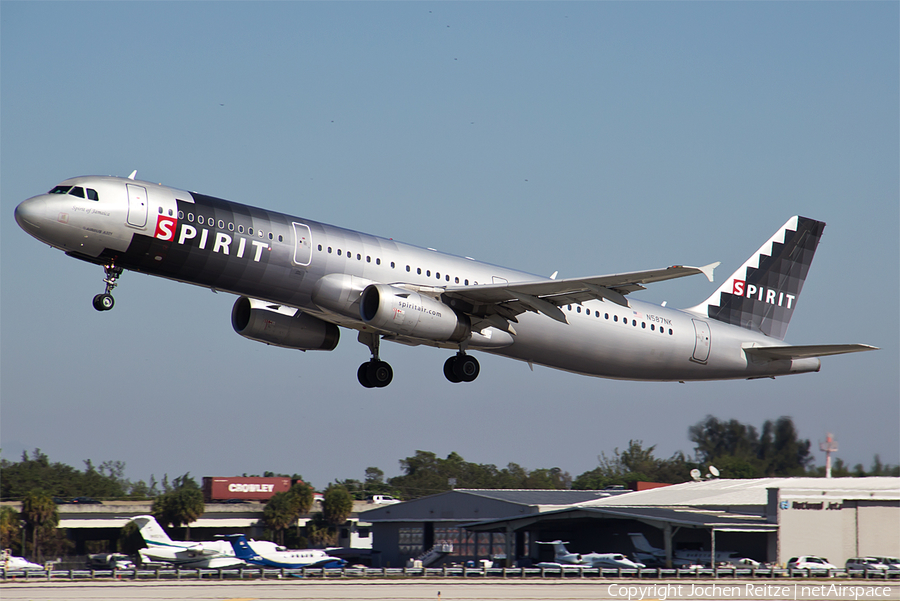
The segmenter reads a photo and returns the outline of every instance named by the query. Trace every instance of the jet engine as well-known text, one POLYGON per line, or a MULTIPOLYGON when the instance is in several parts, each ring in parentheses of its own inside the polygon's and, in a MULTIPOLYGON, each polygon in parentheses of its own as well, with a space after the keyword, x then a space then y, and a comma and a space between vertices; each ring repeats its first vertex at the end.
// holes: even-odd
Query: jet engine
POLYGON ((243 337, 270 345, 302 350, 332 350, 337 346, 340 336, 338 327, 294 308, 277 305, 242 296, 235 302, 232 312, 232 325, 235 331, 243 337))
POLYGON ((436 299, 404 289, 384 284, 372 284, 365 288, 360 299, 360 315, 364 322, 375 328, 401 335, 426 340, 444 342, 458 342, 468 339, 471 334, 471 324, 467 316, 458 314, 452 308, 436 299))

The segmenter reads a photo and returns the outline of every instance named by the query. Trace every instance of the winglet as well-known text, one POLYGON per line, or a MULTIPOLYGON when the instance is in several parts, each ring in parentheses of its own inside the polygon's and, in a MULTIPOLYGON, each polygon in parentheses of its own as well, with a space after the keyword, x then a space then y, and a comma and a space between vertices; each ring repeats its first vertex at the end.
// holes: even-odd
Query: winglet
POLYGON ((709 282, 714 282, 714 272, 715 268, 719 266, 722 262, 715 262, 698 268, 707 278, 709 282))

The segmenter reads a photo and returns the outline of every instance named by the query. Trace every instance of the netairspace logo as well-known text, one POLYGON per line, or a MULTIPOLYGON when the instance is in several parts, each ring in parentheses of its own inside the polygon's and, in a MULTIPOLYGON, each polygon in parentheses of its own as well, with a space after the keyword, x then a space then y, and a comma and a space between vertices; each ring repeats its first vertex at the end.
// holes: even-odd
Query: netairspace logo
POLYGON ((755 584, 728 585, 714 584, 697 584, 683 585, 668 584, 650 585, 612 584, 607 587, 607 594, 614 599, 625 599, 629 601, 683 599, 766 599, 770 600, 785 599, 793 600, 804 599, 824 599, 847 600, 874 599, 900 599, 900 586, 861 586, 830 584, 809 585, 804 583, 791 585, 755 584))

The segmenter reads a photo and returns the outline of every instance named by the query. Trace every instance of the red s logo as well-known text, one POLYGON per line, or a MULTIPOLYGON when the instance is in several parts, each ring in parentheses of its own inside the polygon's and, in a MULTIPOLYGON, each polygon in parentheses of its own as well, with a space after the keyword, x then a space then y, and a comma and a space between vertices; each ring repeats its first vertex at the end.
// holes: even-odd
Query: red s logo
POLYGON ((175 231, 177 222, 177 218, 159 215, 157 221, 154 237, 162 240, 169 241, 174 239, 175 231))
POLYGON ((733 280, 733 290, 732 294, 739 296, 744 296, 745 282, 744 280, 733 280))

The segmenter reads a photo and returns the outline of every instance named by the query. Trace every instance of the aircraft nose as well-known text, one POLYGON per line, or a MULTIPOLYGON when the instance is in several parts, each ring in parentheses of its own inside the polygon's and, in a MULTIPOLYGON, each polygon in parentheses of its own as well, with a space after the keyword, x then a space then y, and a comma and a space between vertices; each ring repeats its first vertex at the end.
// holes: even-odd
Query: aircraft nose
POLYGON ((46 200, 41 197, 34 197, 20 203, 15 210, 15 217, 16 221, 22 229, 33 235, 41 229, 41 222, 44 221, 46 213, 46 200))

